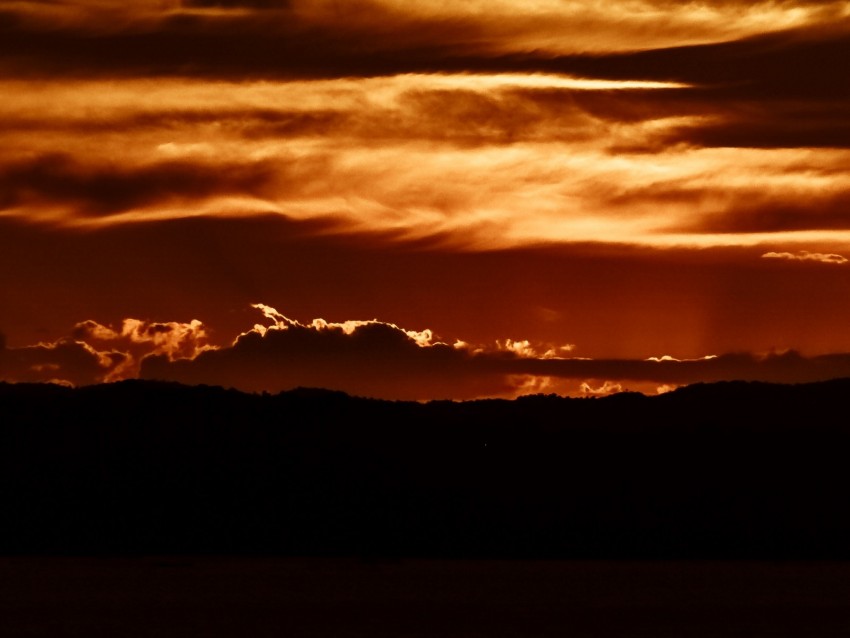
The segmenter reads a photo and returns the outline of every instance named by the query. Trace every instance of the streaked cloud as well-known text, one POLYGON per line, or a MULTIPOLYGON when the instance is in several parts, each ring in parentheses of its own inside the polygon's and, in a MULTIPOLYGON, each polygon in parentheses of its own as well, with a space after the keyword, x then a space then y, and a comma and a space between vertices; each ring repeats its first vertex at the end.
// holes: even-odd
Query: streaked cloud
POLYGON ((261 190, 270 177, 259 163, 248 167, 218 163, 212 166, 197 162, 170 160, 138 166, 117 166, 113 164, 89 165, 79 164, 70 155, 37 156, 30 160, 5 166, 0 178, 0 190, 3 194, 2 206, 8 209, 29 212, 44 206, 55 210, 56 205, 69 207, 71 217, 77 216, 102 215, 146 207, 153 203, 161 204, 174 203, 189 205, 213 195, 233 193, 246 194, 261 190))
POLYGON ((545 0, 530 2, 447 3, 437 0, 412 3, 395 0, 359 0, 342 3, 329 0, 294 0, 290 2, 161 2, 152 0, 122 4, 93 0, 69 3, 14 2, 5 8, 6 37, 0 43, 0 55, 11 68, 86 73, 165 73, 289 75, 368 75, 461 66, 505 65, 504 56, 516 55, 518 65, 534 51, 546 56, 643 50, 728 41, 788 29, 833 29, 849 16, 845 2, 724 2, 676 3, 663 0, 616 0, 612 2, 545 0))
POLYGON ((848 259, 842 255, 834 254, 814 253, 807 251, 800 251, 796 253, 782 252, 768 252, 762 255, 762 258, 771 259, 781 259, 795 261, 813 261, 831 264, 842 265, 847 263, 848 259))
POLYGON ((0 153, 0 182, 3 186, 2 214, 51 223, 88 226, 202 215, 282 214, 295 219, 331 221, 352 232, 391 233, 400 238, 445 237, 457 248, 480 250, 544 242, 621 242, 654 246, 691 245, 697 247, 759 244, 773 240, 795 250, 831 238, 837 252, 849 243, 846 209, 848 149, 734 148, 697 144, 700 125, 716 126, 726 117, 713 101, 709 109, 687 85, 633 88, 629 80, 599 80, 549 74, 404 74, 370 79, 232 83, 173 80, 6 82, 11 97, 0 108, 8 150, 0 153))

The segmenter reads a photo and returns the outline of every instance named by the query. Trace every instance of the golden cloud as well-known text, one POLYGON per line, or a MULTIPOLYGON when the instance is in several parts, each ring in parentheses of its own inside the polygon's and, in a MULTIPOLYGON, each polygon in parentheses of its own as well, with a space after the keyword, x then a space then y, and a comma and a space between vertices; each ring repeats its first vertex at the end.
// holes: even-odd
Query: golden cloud
POLYGON ((827 254, 807 251, 803 250, 795 253, 785 252, 768 252, 763 254, 761 258, 772 259, 778 259, 796 261, 812 261, 830 264, 841 265, 848 263, 848 258, 838 254, 827 254))

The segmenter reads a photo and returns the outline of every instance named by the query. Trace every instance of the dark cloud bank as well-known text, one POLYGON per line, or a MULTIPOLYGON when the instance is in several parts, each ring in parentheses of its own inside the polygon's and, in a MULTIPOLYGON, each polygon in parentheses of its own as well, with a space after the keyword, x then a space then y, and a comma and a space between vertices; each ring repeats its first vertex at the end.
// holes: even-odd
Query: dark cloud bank
POLYGON ((680 385, 706 381, 737 380, 798 383, 850 376, 850 354, 805 357, 793 351, 760 356, 747 353, 724 355, 694 360, 638 360, 526 357, 511 351, 436 344, 421 346, 401 329, 388 324, 370 322, 347 335, 338 329, 320 330, 302 326, 243 334, 231 347, 203 352, 195 358, 170 360, 163 356, 148 357, 142 362, 141 377, 193 384, 204 383, 255 391, 274 391, 300 386, 332 388, 356 395, 386 398, 425 399, 443 398, 458 399, 503 395, 527 376, 580 380, 605 380, 680 385))
POLYGON ((208 344, 205 326, 200 321, 155 323, 126 320, 119 330, 90 321, 79 323, 73 336, 55 342, 0 350, 0 379, 21 382, 56 382, 81 386, 132 377, 231 387, 252 392, 275 392, 300 387, 326 388, 364 397, 415 400, 448 399, 463 400, 492 396, 512 396, 556 386, 558 379, 589 383, 587 391, 606 382, 614 390, 633 384, 654 384, 659 388, 714 381, 733 380, 797 383, 850 377, 850 353, 805 357, 794 351, 758 355, 741 353, 686 360, 663 357, 647 360, 573 358, 523 342, 502 341, 489 347, 441 343, 428 331, 414 332, 380 321, 364 321, 335 324, 317 320, 307 325, 295 322, 266 307, 272 326, 259 325, 238 337, 231 346, 215 347, 208 344))
POLYGON ((8 164, 0 169, 0 209, 31 204, 57 204, 74 206, 77 211, 87 215, 102 215, 169 201, 233 193, 248 194, 260 192, 271 178, 272 172, 262 163, 223 163, 207 164, 189 161, 164 161, 133 167, 102 164, 90 166, 64 153, 52 153, 8 164))

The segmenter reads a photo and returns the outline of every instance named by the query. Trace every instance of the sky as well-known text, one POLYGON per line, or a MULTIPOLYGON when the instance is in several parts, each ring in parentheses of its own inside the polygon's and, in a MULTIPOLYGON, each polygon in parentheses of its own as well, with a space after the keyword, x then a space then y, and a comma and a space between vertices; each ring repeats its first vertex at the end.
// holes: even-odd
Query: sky
POLYGON ((846 1, 500 0, 140 0, 0 1, 0 311, 0 380, 83 385, 132 378, 162 379, 273 392, 300 386, 325 387, 377 398, 414 400, 513 397, 536 392, 586 397, 628 389, 653 394, 694 382, 732 379, 803 382, 850 375, 850 6, 846 1))

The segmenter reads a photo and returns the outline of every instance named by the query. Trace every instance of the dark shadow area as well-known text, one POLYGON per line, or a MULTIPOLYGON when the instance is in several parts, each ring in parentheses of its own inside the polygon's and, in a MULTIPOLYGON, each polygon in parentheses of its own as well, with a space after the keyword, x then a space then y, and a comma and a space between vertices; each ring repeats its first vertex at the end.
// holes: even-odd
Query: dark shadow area
POLYGON ((255 395, 214 387, 134 381, 75 389, 49 385, 0 384, 0 496, 4 523, 0 530, 0 554, 248 554, 306 556, 580 559, 850 559, 850 464, 850 426, 844 419, 850 379, 795 386, 734 382, 690 386, 656 398, 631 393, 590 400, 537 395, 509 401, 407 403, 360 399, 323 390, 297 390, 276 395, 255 395))
POLYGON ((846 638, 850 607, 848 563, 676 562, 444 560, 361 561, 357 559, 211 556, 149 557, 0 557, 0 630, 5 638, 115 638, 183 638, 190 636, 221 638, 296 636, 300 638, 388 638, 436 636, 448 638, 501 637, 642 638, 755 638, 846 638))

